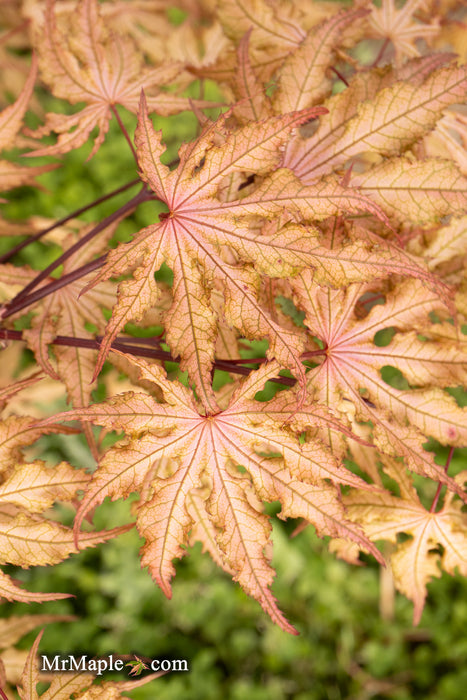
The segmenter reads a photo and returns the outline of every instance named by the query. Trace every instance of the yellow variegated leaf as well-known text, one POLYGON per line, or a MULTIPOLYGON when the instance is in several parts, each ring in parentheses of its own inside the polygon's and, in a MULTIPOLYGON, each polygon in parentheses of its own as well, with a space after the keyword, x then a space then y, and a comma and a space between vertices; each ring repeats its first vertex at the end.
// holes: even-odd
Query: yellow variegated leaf
POLYGON ((342 44, 343 36, 346 26, 363 18, 369 12, 361 9, 355 9, 348 11, 342 11, 323 22, 320 26, 312 28, 300 44, 297 49, 287 56, 277 75, 278 89, 273 97, 273 105, 276 113, 283 113, 306 108, 318 103, 328 94, 331 86, 328 74, 328 68, 335 48, 342 44))
MULTIPOLYGON (((75 524, 78 531, 85 514, 107 496, 116 499, 137 490, 141 496, 136 526, 146 541, 143 551, 143 562, 166 594, 171 595, 170 581, 174 573, 173 559, 184 557, 192 530, 197 538, 207 538, 205 545, 251 596, 257 599, 273 620, 289 632, 294 631, 278 609, 270 589, 274 574, 265 550, 270 540, 270 522, 262 510, 261 501, 280 501, 282 508, 280 517, 303 517, 314 525, 319 534, 350 538, 363 548, 367 546, 359 531, 349 528, 340 503, 338 487, 327 482, 358 484, 359 480, 337 464, 328 448, 316 441, 303 444, 263 409, 263 404, 252 399, 278 368, 275 363, 254 373, 239 387, 225 410, 214 415, 201 415, 190 391, 179 384, 168 382, 162 369, 141 360, 131 360, 141 371, 141 376, 163 389, 165 403, 157 403, 148 395, 128 393, 79 412, 79 417, 116 430, 124 429, 129 439, 124 446, 111 449, 102 460, 83 499, 75 524), (192 496, 198 497, 203 489, 206 493, 196 509, 192 496), (195 518, 208 519, 210 525, 197 522, 195 518)), ((70 412, 62 418, 76 418, 78 414, 70 412)))
MULTIPOLYGON (((18 133, 22 125, 23 118, 32 94, 37 74, 37 60, 33 56, 31 69, 23 88, 15 102, 0 112, 0 150, 13 147, 18 133)), ((54 165, 27 167, 5 160, 0 160, 0 191, 5 191, 11 188, 33 183, 35 177, 54 168, 54 165)))
MULTIPOLYGON (((226 285, 238 304, 249 304, 251 309, 243 324, 237 313, 238 330, 250 337, 263 337, 263 329, 254 317, 261 317, 261 311, 248 301, 255 298, 254 282, 239 282, 237 269, 225 264, 220 255, 221 246, 230 249, 243 260, 255 262, 260 272, 275 276, 285 276, 292 265, 302 266, 307 263, 302 254, 305 237, 297 250, 287 242, 274 245, 275 258, 269 262, 270 249, 263 247, 246 223, 240 223, 248 214, 237 209, 238 201, 222 202, 216 196, 229 174, 240 172, 254 172, 264 175, 277 166, 281 154, 278 149, 293 129, 314 114, 312 109, 266 120, 231 132, 226 131, 225 116, 207 127, 198 140, 181 148, 179 168, 171 172, 159 161, 164 149, 159 136, 154 130, 143 97, 136 137, 140 166, 145 180, 170 209, 159 223, 143 229, 133 241, 110 252, 106 264, 93 283, 123 273, 137 265, 132 279, 121 283, 118 300, 101 347, 96 373, 101 367, 112 341, 125 322, 139 318, 157 298, 159 290, 153 276, 165 260, 174 270, 174 293, 172 305, 168 313, 167 336, 171 347, 181 358, 181 369, 187 369, 208 412, 214 413, 218 410, 212 390, 210 373, 213 361, 216 332, 215 316, 209 301, 210 292, 216 279, 226 285)), ((285 364, 304 381, 304 370, 295 356, 285 364)), ((332 211, 345 204, 337 195, 338 203, 329 205, 332 211)), ((252 218, 263 211, 251 204, 252 218)), ((272 215, 278 210, 277 205, 272 205, 272 215)))
POLYGON ((331 134, 328 125, 322 134, 319 130, 303 145, 303 154, 300 155, 298 143, 294 148, 294 156, 285 158, 284 164, 292 168, 304 182, 311 183, 317 178, 343 166, 351 157, 370 152, 387 156, 400 154, 433 128, 441 117, 443 108, 463 100, 467 90, 467 77, 465 67, 454 68, 448 67, 436 71, 427 77, 421 85, 405 81, 401 81, 379 90, 374 97, 361 104, 355 103, 350 96, 339 99, 334 98, 333 121, 331 134), (341 103, 349 105, 352 118, 348 119, 346 111, 338 112, 335 107, 341 103), (355 114, 356 105, 359 111, 355 114))
POLYGON ((353 186, 357 187, 379 205, 390 217, 401 223, 409 221, 418 224, 425 225, 439 221, 444 216, 448 214, 459 216, 467 211, 467 178, 463 176, 452 162, 434 159, 430 159, 419 162, 403 158, 393 158, 361 175, 353 175, 351 181, 353 186))
POLYGON ((16 136, 22 125, 22 121, 32 94, 37 74, 37 59, 33 58, 31 69, 27 80, 20 94, 15 102, 0 113, 0 151, 13 145, 16 136))
POLYGON ((90 477, 84 470, 77 469, 64 462, 54 467, 47 467, 43 462, 24 463, 15 466, 15 470, 0 486, 0 504, 10 503, 24 508, 31 513, 39 513, 44 511, 56 501, 71 501, 76 495, 77 490, 84 489, 88 482, 90 477))
POLYGON ((76 619, 72 616, 68 615, 38 614, 33 615, 13 615, 0 620, 0 648, 3 649, 14 645, 26 634, 40 625, 44 625, 56 621, 70 621, 76 619))
POLYGON ((145 66, 132 38, 112 31, 102 17, 99 3, 95 0, 80 0, 74 11, 63 14, 57 23, 55 0, 47 0, 44 25, 37 24, 34 28, 34 46, 38 54, 41 77, 55 96, 67 100, 73 104, 85 102, 86 106, 76 113, 68 116, 52 113, 48 114, 44 125, 31 134, 37 137, 53 132, 60 134, 56 144, 37 149, 29 155, 52 155, 66 152, 85 143, 94 128, 98 127, 99 133, 95 140, 92 155, 96 152, 104 140, 115 104, 119 104, 132 111, 136 111, 140 92, 143 87, 147 90, 151 109, 157 109, 159 114, 172 114, 191 107, 188 100, 169 93, 161 92, 160 87, 172 81, 180 73, 181 67, 174 63, 152 68, 145 66))
POLYGON ((31 592, 21 588, 8 576, 4 572, 0 570, 0 598, 10 601, 17 601, 26 603, 51 601, 71 597, 72 594, 62 593, 49 593, 31 592))
POLYGON ((346 291, 325 290, 311 284, 310 277, 304 273, 293 281, 297 305, 306 312, 305 322, 313 334, 321 338, 326 350, 325 359, 320 366, 309 373, 308 380, 320 402, 335 408, 344 398, 354 404, 360 417, 373 423, 377 442, 383 451, 406 455, 411 469, 449 484, 459 492, 459 488, 421 447, 425 436, 433 436, 444 444, 464 445, 467 439, 467 409, 459 408, 453 398, 438 388, 437 384, 465 382, 467 354, 453 345, 439 340, 419 340, 416 335, 432 328, 428 314, 439 308, 439 297, 419 287, 415 281, 398 285, 396 294, 387 294, 386 304, 374 306, 366 317, 360 320, 355 315, 358 302, 369 288, 362 285, 349 285, 346 291), (400 367, 410 381, 423 385, 424 389, 404 390, 396 389, 383 379, 381 371, 384 366, 400 367), (393 327, 397 327, 396 341, 382 348, 374 343, 375 333, 393 327))
POLYGON ((418 56, 419 52, 416 44, 417 40, 424 39, 428 42, 434 40, 440 32, 440 22, 438 18, 430 19, 430 23, 423 23, 418 20, 414 20, 414 14, 424 6, 424 0, 407 0, 402 8, 396 8, 395 0, 382 0, 381 7, 372 6, 372 13, 370 19, 370 31, 374 36, 391 40, 395 51, 396 62, 400 62, 403 56, 418 56))
POLYGON ((272 116, 273 113, 270 101, 266 99, 264 85, 258 78, 251 64, 249 53, 249 41, 251 34, 249 30, 242 38, 239 44, 237 52, 237 58, 238 70, 235 75, 232 86, 237 102, 233 109, 234 116, 241 122, 253 121, 263 119, 272 116))
MULTIPOLYGON (((0 561, 25 568, 31 566, 56 564, 78 551, 75 545, 72 530, 58 523, 20 509, 14 505, 2 503, 0 507, 0 538, 1 550, 0 561)), ((112 530, 95 533, 84 533, 82 539, 82 547, 93 547, 125 531, 128 527, 122 527, 112 530)))
MULTIPOLYGON (((441 567, 453 576, 457 571, 463 575, 467 575, 467 539, 465 533, 467 525, 467 515, 461 511, 462 503, 454 500, 452 494, 447 495, 442 509, 437 512, 427 511, 420 502, 416 491, 401 465, 385 458, 385 471, 400 485, 401 495, 397 497, 387 492, 367 494, 356 492, 344 497, 350 517, 364 526, 366 532, 372 540, 387 539, 396 545, 390 560, 397 588, 414 602, 414 624, 419 624, 427 592, 426 586, 431 579, 441 575, 441 567), (398 533, 410 534, 410 539, 399 543, 398 533), (438 549, 440 544, 443 549, 442 555, 438 549)), ((457 477, 456 481, 460 484, 467 477, 465 472, 457 477)))
POLYGON ((44 700, 68 700, 75 693, 89 686, 95 678, 92 674, 82 672, 75 674, 57 674, 48 690, 40 696, 37 691, 37 685, 40 681, 37 660, 39 644, 43 634, 42 630, 31 647, 21 678, 21 683, 18 687, 18 692, 21 700, 39 700, 39 696, 44 700))
POLYGON ((453 218, 449 225, 440 228, 429 244, 423 251, 423 255, 427 258, 429 269, 434 269, 442 263, 457 257, 465 255, 467 248, 467 215, 460 218, 453 218))
POLYGON ((252 28, 254 34, 255 42, 258 46, 273 45, 287 47, 288 50, 302 40, 305 33, 298 22, 291 21, 279 12, 264 0, 223 0, 219 0, 219 16, 227 35, 235 39, 239 39, 252 28))

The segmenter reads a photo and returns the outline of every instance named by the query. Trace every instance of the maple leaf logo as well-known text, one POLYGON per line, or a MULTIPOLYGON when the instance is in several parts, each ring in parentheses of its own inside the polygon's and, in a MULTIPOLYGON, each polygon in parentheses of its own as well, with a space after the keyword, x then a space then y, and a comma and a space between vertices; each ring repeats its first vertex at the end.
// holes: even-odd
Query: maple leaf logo
POLYGON ((137 656, 135 654, 135 660, 127 663, 126 666, 131 668, 129 675, 137 676, 141 674, 145 670, 149 668, 147 664, 137 656))

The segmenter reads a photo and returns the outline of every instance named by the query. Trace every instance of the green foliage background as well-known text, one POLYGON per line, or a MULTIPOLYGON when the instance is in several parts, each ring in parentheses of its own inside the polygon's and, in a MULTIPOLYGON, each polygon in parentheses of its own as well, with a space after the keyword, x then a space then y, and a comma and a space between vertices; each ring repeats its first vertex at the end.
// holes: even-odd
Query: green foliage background
MULTIPOLYGON (((296 523, 274 523, 274 565, 278 572, 274 590, 283 610, 301 634, 293 638, 274 626, 256 603, 251 600, 196 547, 178 564, 171 602, 166 599, 139 564, 137 533, 131 532, 93 551, 82 552, 54 568, 6 569, 31 590, 74 593, 75 598, 41 605, 7 604, 0 608, 0 615, 45 613, 77 615, 76 622, 49 624, 41 641, 40 653, 104 655, 134 653, 142 657, 188 659, 190 672, 167 675, 131 693, 135 700, 156 697, 160 700, 216 700, 221 697, 237 700, 364 700, 371 698, 458 700, 467 686, 467 581, 444 575, 429 585, 430 596, 419 627, 411 628, 412 606, 403 596, 396 596, 392 619, 383 619, 379 613, 380 567, 370 557, 362 567, 351 567, 335 558, 309 527, 292 542, 288 541, 296 523)), ((90 162, 86 162, 90 144, 64 157, 60 168, 41 177, 43 191, 19 188, 2 207, 7 217, 23 219, 28 215, 60 217, 135 177, 135 167, 126 142, 114 122, 107 142, 90 162)), ((78 466, 93 467, 85 442, 76 436, 51 435, 41 440, 45 455, 52 460, 67 459, 78 466)), ((167 163, 176 158, 178 144, 196 134, 196 119, 188 113, 169 119, 155 119, 168 144, 167 163)), ((96 526, 109 529, 131 517, 129 503, 106 503, 96 512, 96 526)), ((56 246, 38 243, 19 254, 14 262, 42 267, 61 252, 56 246)), ((159 210, 153 202, 142 206, 118 231, 120 241, 154 220, 159 210)), ((127 193, 84 216, 86 220, 100 220, 129 198, 127 193)), ((467 450, 457 450, 453 462, 453 473, 467 465, 467 450)), ((444 464, 448 452, 430 443, 429 448, 437 450, 439 463, 444 464)), ((19 646, 29 649, 36 633, 29 633, 19 646)), ((135 122, 131 115, 124 116, 130 131, 135 122)), ((5 251, 14 241, 4 240, 1 245, 5 251)), ((65 406, 48 406, 49 410, 62 410, 65 406)), ((56 102, 48 107, 57 111, 56 102)))

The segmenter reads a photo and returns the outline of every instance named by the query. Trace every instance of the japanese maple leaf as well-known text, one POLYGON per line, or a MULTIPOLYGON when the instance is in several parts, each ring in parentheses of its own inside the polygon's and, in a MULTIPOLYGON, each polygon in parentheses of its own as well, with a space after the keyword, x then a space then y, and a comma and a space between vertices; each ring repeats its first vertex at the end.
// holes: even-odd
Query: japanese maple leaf
MULTIPOLYGON (((414 626, 420 622, 427 591, 427 584, 432 578, 441 576, 441 568, 452 575, 457 572, 467 576, 467 540, 466 536, 467 516, 462 510, 462 503, 455 499, 452 493, 448 492, 441 510, 434 512, 423 507, 411 479, 401 465, 385 457, 383 461, 385 472, 396 481, 400 490, 400 498, 388 492, 368 494, 356 491, 344 497, 350 517, 363 526, 371 540, 389 540, 395 544, 390 560, 396 587, 414 603, 414 626), (398 536, 401 532, 410 535, 410 539, 400 542, 398 536), (441 544, 442 552, 438 549, 441 544)), ((460 486, 467 478, 467 471, 456 476, 456 481, 460 486)))
MULTIPOLYGON (((325 101, 324 106, 330 111, 321 118, 317 130, 309 139, 297 138, 292 141, 284 156, 283 165, 290 168, 307 184, 343 167, 353 159, 360 158, 365 165, 365 154, 376 153, 388 160, 375 172, 367 165, 367 173, 356 180, 362 191, 370 197, 381 186, 380 203, 393 187, 393 193, 389 196, 388 213, 393 215, 396 197, 401 197, 406 212, 409 199, 413 200, 407 211, 415 221, 432 191, 439 189, 435 199, 439 202, 450 185, 456 185, 456 178, 451 167, 447 185, 443 185, 442 178, 436 177, 440 167, 433 161, 429 164, 413 164, 409 180, 401 170, 404 160, 400 160, 400 156, 435 127, 446 106, 463 100, 467 90, 467 73, 465 67, 448 66, 425 74, 430 62, 414 63, 398 73, 372 71, 364 75, 357 75, 351 82, 349 88, 325 101), (365 190, 365 183, 369 179, 369 187, 365 190), (416 66, 422 69, 418 76, 416 66)), ((457 173, 457 182, 462 182, 457 173)))
POLYGON ((278 113, 304 108, 320 102, 329 95, 332 85, 328 75, 328 68, 331 63, 335 49, 342 45, 344 35, 346 27, 360 20, 368 14, 368 10, 358 9, 342 10, 317 26, 312 27, 298 47, 285 58, 276 76, 277 88, 272 97, 274 110, 278 113))
POLYGON ((438 222, 444 215, 460 215, 467 211, 467 177, 463 176, 455 164, 450 161, 437 158, 426 159, 422 161, 414 161, 404 157, 395 157, 371 169, 366 173, 352 177, 352 186, 360 188, 375 201, 394 219, 400 224, 411 222, 422 225, 438 222))
POLYGON ((313 284, 309 273, 305 271, 292 281, 297 306, 305 311, 305 324, 325 344, 325 360, 308 374, 308 381, 319 401, 331 407, 342 407, 342 403, 354 406, 358 420, 372 420, 374 437, 382 451, 405 456, 409 467, 419 473, 447 484, 461 494, 461 489, 434 462, 431 455, 421 448, 427 436, 432 436, 444 444, 463 446, 467 439, 467 409, 460 408, 452 397, 438 387, 467 382, 467 353, 448 339, 436 338, 436 326, 431 323, 428 315, 436 310, 442 313, 438 295, 423 289, 414 279, 400 283, 396 292, 383 293, 385 304, 374 306, 364 319, 357 317, 359 299, 372 288, 367 285, 350 285, 344 290, 323 289, 313 284), (396 389, 384 381, 380 371, 386 366, 397 367, 415 390, 396 389), (397 330, 389 345, 379 346, 374 343, 375 333, 393 327, 397 330), (430 328, 434 328, 435 338, 430 340, 430 328), (418 337, 421 332, 425 339, 418 337))
MULTIPOLYGON (((23 124, 23 118, 33 91, 37 74, 37 59, 33 54, 31 69, 23 88, 15 102, 0 113, 0 151, 14 146, 17 135, 23 124)), ((0 160, 0 192, 22 185, 31 184, 36 176, 48 171, 55 166, 46 166, 26 167, 4 160, 0 160)))
POLYGON ((55 14, 55 0, 47 0, 44 25, 36 26, 34 42, 39 59, 41 77, 55 96, 74 104, 85 102, 86 106, 74 114, 68 115, 48 113, 45 124, 30 134, 39 137, 53 131, 59 135, 57 144, 38 149, 28 155, 52 155, 69 151, 85 143, 93 129, 97 126, 99 130, 91 154, 95 153, 104 140, 115 105, 119 104, 131 111, 136 112, 140 92, 143 86, 147 89, 150 108, 163 115, 172 114, 191 107, 188 100, 169 93, 161 92, 160 87, 170 84, 181 70, 180 66, 174 63, 152 68, 144 66, 142 58, 136 49, 132 38, 111 31, 101 15, 98 0, 79 0, 74 11, 64 14, 58 27, 55 14))
MULTIPOLYGON (((55 501, 71 501, 75 499, 78 491, 84 488, 90 477, 84 470, 76 469, 64 462, 54 467, 48 467, 42 462, 37 462, 16 464, 13 471, 0 485, 0 530, 1 564, 11 564, 25 568, 37 565, 52 565, 58 563, 77 551, 72 532, 69 528, 45 517, 42 513, 52 506, 55 501)), ((0 591, 3 597, 26 602, 34 600, 47 600, 65 596, 54 594, 53 595, 31 594, 16 587, 8 576, 1 572, 0 591)), ((120 527, 109 531, 84 533, 84 547, 94 546, 125 531, 126 527, 120 527)))
MULTIPOLYGON (((279 228, 270 233, 264 228, 258 229, 258 220, 279 219, 286 209, 297 219, 319 220, 342 211, 368 210, 379 217, 379 208, 357 192, 350 192, 333 178, 307 188, 288 170, 275 168, 281 155, 281 146, 295 127, 321 111, 317 108, 271 118, 228 132, 224 115, 208 126, 198 140, 181 148, 179 169, 171 171, 159 161, 163 151, 160 135, 153 130, 143 95, 136 135, 139 162, 143 178, 169 209, 159 222, 140 231, 133 241, 110 252, 106 264, 93 283, 134 269, 133 279, 119 284, 118 300, 107 328, 96 371, 100 369, 114 337, 128 320, 138 320, 147 309, 158 302, 159 291, 153 275, 165 261, 174 272, 173 303, 165 319, 167 340, 174 355, 180 355, 182 369, 187 370, 208 412, 218 412, 212 392, 210 372, 213 360, 216 320, 210 301, 211 290, 215 283, 225 293, 224 311, 226 321, 248 338, 268 338, 270 344, 268 358, 274 357, 304 382, 304 369, 300 359, 304 341, 301 335, 280 327, 258 303, 258 293, 262 276, 286 278, 307 266, 320 269, 322 278, 333 284, 335 279, 331 269, 326 279, 329 258, 337 259, 339 254, 321 245, 319 230, 311 226, 279 228), (234 186, 230 201, 225 201, 225 192, 232 176, 238 173, 253 173, 263 181, 246 197, 234 186)), ((382 264, 393 256, 378 240, 377 245, 355 249, 346 259, 351 267, 361 269, 364 276, 369 272, 366 263, 382 264)))
MULTIPOLYGON (((84 470, 76 469, 64 462, 52 468, 39 461, 27 462, 21 450, 43 435, 54 431, 71 432, 52 422, 47 426, 37 426, 37 421, 27 416, 11 415, 0 421, 0 564, 12 564, 26 568, 33 565, 55 564, 77 551, 71 529, 42 515, 57 501, 69 502, 75 499, 78 491, 84 488, 90 478, 84 470)), ((33 594, 18 588, 6 574, 0 571, 0 593, 5 599, 25 601, 56 599, 57 594, 33 594)), ((121 532, 121 528, 108 532, 86 533, 86 546, 93 546, 121 532)), ((34 378, 30 378, 3 389, 0 393, 0 399, 9 397, 29 385, 34 378)))
POLYGON ((458 110, 446 111, 443 117, 438 123, 435 131, 428 135, 425 140, 425 147, 428 154, 438 157, 451 157, 458 166, 463 175, 467 177, 467 115, 463 111, 463 105, 458 110))
POLYGON ((380 8, 373 6, 369 24, 372 35, 390 40, 394 47, 396 62, 400 63, 403 56, 410 57, 420 55, 416 45, 417 40, 423 38, 428 42, 436 37, 440 31, 440 23, 438 18, 432 19, 429 24, 414 20, 413 15, 425 5, 425 0, 407 0, 402 8, 396 9, 394 0, 382 0, 380 8))
POLYGON ((252 399, 278 369, 276 362, 253 373, 236 391, 228 407, 215 415, 203 415, 194 401, 192 392, 177 382, 168 381, 162 368, 134 358, 131 362, 140 368, 142 378, 163 390, 165 403, 157 403, 150 395, 130 392, 89 408, 62 414, 63 419, 84 419, 127 434, 127 443, 108 451, 99 465, 85 494, 75 521, 76 537, 84 516, 109 495, 113 501, 136 490, 140 495, 136 526, 145 541, 142 562, 168 597, 172 594, 170 582, 175 570, 172 560, 183 557, 194 532, 225 570, 231 572, 247 593, 256 599, 275 622, 289 632, 295 631, 279 611, 269 588, 275 575, 266 552, 270 545, 271 524, 262 509, 261 501, 280 501, 282 508, 280 517, 302 517, 313 524, 320 535, 349 538, 365 549, 369 545, 358 529, 349 527, 341 505, 338 483, 364 483, 338 464, 327 447, 318 441, 302 444, 283 423, 284 413, 280 411, 280 423, 264 411, 264 403, 252 399))
MULTIPOLYGON (((268 80, 291 49, 300 44, 306 34, 297 17, 291 17, 279 7, 273 6, 265 0, 256 0, 252 3, 245 0, 219 0, 217 12, 224 34, 235 42, 240 41, 245 34, 251 30, 252 36, 252 62, 263 80, 268 80)), ((212 67, 208 66, 205 74, 216 79, 230 77, 235 71, 235 56, 233 51, 221 55, 221 59, 212 67)))
POLYGON ((230 82, 237 100, 233 111, 236 117, 242 121, 262 119, 275 113, 280 114, 310 107, 318 103, 329 94, 332 86, 328 74, 328 67, 335 49, 342 41, 345 28, 366 15, 368 11, 359 9, 349 11, 343 10, 316 26, 312 27, 296 48, 286 55, 275 77, 277 88, 270 99, 267 95, 264 82, 260 80, 261 72, 254 66, 250 56, 252 52, 250 44, 255 42, 256 35, 253 27, 242 36, 237 49, 237 65, 230 82))
POLYGON ((13 687, 21 679, 21 671, 25 664, 28 656, 28 650, 18 648, 16 645, 21 638, 37 627, 56 622, 68 623, 76 619, 71 615, 35 614, 30 615, 11 615, 0 620, 0 687, 5 691, 7 684, 13 687))

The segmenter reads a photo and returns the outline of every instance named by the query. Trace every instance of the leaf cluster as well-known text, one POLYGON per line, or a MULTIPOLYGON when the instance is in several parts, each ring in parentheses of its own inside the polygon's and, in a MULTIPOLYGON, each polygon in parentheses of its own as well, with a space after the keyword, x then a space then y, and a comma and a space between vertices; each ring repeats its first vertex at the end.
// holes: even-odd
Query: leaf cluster
MULTIPOLYGON (((144 540, 140 561, 169 598, 176 562, 197 542, 286 632, 296 632, 273 598, 272 525, 265 503, 279 503, 279 519, 298 519, 297 533, 310 524, 338 556, 356 565, 363 550, 392 570, 396 587, 414 603, 414 623, 421 619, 429 581, 442 572, 466 574, 465 469, 456 474, 449 469, 456 449, 467 447, 467 409, 447 389, 467 384, 466 296, 467 184, 465 106, 467 71, 457 30, 467 19, 452 12, 452 3, 409 0, 401 9, 388 0, 379 8, 364 0, 343 9, 340 4, 254 0, 254 12, 238 0, 180 2, 182 22, 172 25, 164 3, 26 0, 12 4, 4 23, 7 57, 21 40, 24 55, 13 63, 26 73, 17 97, 0 113, 1 185, 7 199, 16 187, 36 187, 37 178, 61 165, 92 138, 91 159, 106 145, 111 119, 121 128, 132 164, 132 180, 56 221, 0 219, 0 232, 8 238, 0 263, 1 339, 16 346, 23 341, 34 356, 34 370, 7 372, 2 392, 0 515, 3 563, 21 566, 53 565, 81 549, 111 539, 134 524, 97 532, 91 528, 93 512, 105 501, 139 495, 133 509, 136 530, 144 540), (51 467, 32 446, 43 434, 82 432, 97 466, 93 474, 65 462, 51 467), (172 161, 153 119, 188 111, 196 116, 199 132, 181 145, 172 161), (25 408, 36 385, 43 393, 63 390, 72 410, 31 416, 25 408), (97 222, 85 223, 78 217, 118 194, 125 202, 97 222), (444 470, 424 446, 431 437, 450 450, 444 470), (40 126, 27 128, 23 119, 36 89, 40 126), (73 529, 58 522, 53 507, 62 502, 75 513, 73 529), (22 251, 42 248, 44 264, 22 265, 22 251), (143 208, 149 224, 134 227, 143 208), (204 99, 215 86, 218 102, 204 99), (368 62, 368 40, 377 48, 368 62)), ((2 595, 9 600, 49 599, 53 594, 28 594, 2 573, 2 595)), ((31 656, 24 669, 23 688, 35 687, 31 656)), ((3 82, 0 91, 8 102, 11 84, 3 82)))

